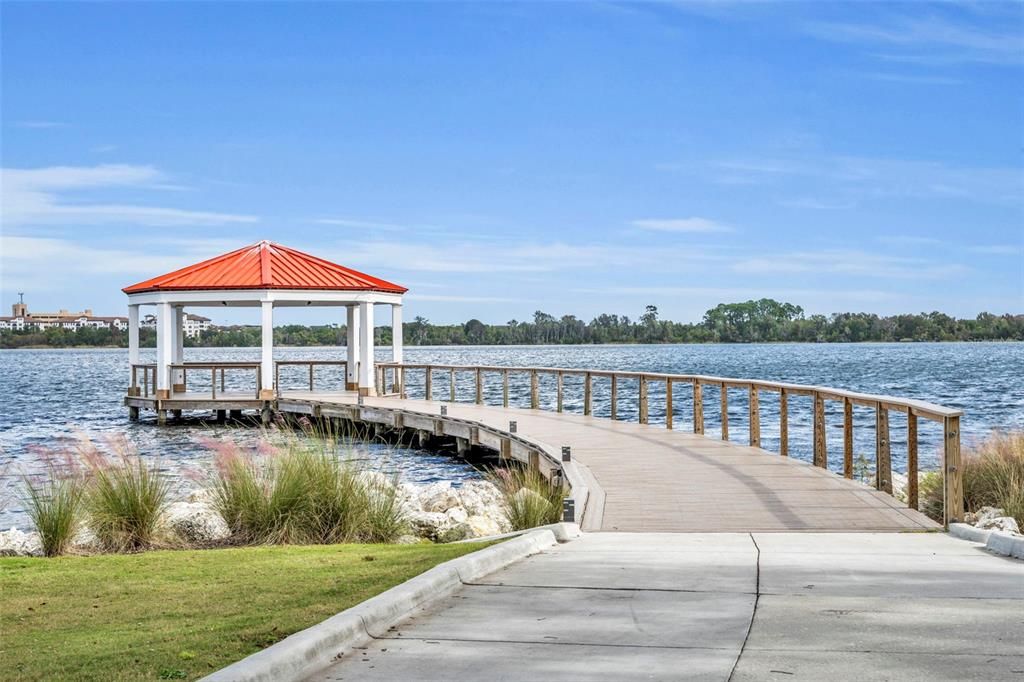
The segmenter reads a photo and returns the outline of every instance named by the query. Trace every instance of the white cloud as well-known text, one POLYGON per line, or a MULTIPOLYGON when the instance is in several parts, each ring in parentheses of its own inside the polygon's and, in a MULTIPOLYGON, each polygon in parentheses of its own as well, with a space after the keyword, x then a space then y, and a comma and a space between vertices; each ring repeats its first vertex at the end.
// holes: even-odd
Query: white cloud
POLYGON ((1018 255, 1022 253, 1022 247, 1017 245, 981 245, 979 246, 973 246, 966 249, 971 253, 987 255, 1018 255))
POLYGON ((822 155, 778 158, 718 159, 702 164, 659 164, 659 169, 697 175, 723 185, 753 184, 770 185, 800 178, 822 195, 831 197, 825 204, 854 204, 859 200, 899 197, 926 199, 952 199, 1017 205, 1024 186, 1024 171, 1016 167, 977 167, 955 166, 932 161, 845 156, 822 155))
POLYGON ((828 22, 809 23, 804 27, 807 33, 824 40, 867 45, 870 49, 895 51, 875 55, 888 59, 938 65, 960 63, 1020 64, 1024 59, 1019 30, 1019 21, 1006 22, 1003 30, 988 30, 962 22, 956 23, 933 15, 928 16, 898 17, 887 25, 875 24, 828 22))
POLYGON ((2 184, 2 223, 5 228, 26 225, 61 225, 65 226, 119 224, 158 226, 208 226, 258 222, 255 216, 134 204, 72 201, 67 196, 69 192, 124 187, 136 189, 164 189, 181 187, 166 183, 164 175, 152 166, 105 164, 91 167, 58 166, 32 169, 3 168, 0 177, 2 184))
MULTIPOLYGON (((702 262, 721 260, 721 256, 704 249, 697 253, 678 254, 668 263, 664 258, 664 249, 659 247, 634 247, 611 244, 572 244, 561 242, 538 243, 509 241, 416 243, 401 241, 363 242, 342 245, 337 252, 338 262, 356 267, 392 269, 398 267, 405 271, 461 273, 488 273, 501 272, 536 273, 574 270, 642 267, 646 269, 674 269, 685 263, 692 271, 702 262)), ((331 258, 329 250, 324 256, 331 258)))
POLYGON ((731 270, 744 274, 777 275, 807 273, 895 279, 939 279, 962 274, 968 270, 964 265, 937 263, 920 259, 881 255, 858 250, 827 249, 829 250, 793 252, 758 256, 740 260, 733 264, 731 270))
POLYGON ((681 233, 720 233, 733 231, 732 227, 710 219, 698 217, 662 219, 644 219, 631 221, 633 226, 644 230, 681 233))
POLYGON ((172 252, 168 249, 153 249, 137 251, 121 248, 106 248, 90 246, 64 239, 22 236, 0 235, 0 243, 2 286, 3 290, 66 291, 72 288, 76 279, 109 275, 124 276, 124 285, 179 268, 216 255, 222 251, 223 243, 219 240, 191 240, 172 252))
POLYGON ((406 227, 399 224, 341 218, 321 218, 314 221, 317 224, 378 231, 404 231, 406 227))

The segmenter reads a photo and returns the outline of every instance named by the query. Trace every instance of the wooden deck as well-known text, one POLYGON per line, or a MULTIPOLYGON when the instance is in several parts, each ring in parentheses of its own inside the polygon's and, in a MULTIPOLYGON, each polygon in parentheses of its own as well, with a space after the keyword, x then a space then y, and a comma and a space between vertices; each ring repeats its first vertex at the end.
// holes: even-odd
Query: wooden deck
MULTIPOLYGON (((508 430, 511 419, 517 422, 516 435, 554 454, 570 445, 572 460, 590 490, 581 522, 586 530, 691 532, 728 531, 915 531, 940 529, 940 525, 886 494, 817 467, 757 448, 655 426, 537 410, 387 397, 365 397, 362 409, 438 418, 442 404, 451 420, 472 423, 498 431, 508 430)), ((290 392, 282 394, 278 407, 283 411, 317 411, 333 406, 355 409, 359 400, 354 393, 290 392)))

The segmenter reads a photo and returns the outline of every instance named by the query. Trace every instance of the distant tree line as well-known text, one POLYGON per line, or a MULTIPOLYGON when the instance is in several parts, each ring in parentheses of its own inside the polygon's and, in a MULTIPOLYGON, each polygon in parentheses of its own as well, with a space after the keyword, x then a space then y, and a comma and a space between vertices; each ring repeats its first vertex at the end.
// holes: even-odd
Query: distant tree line
MULTIPOLYGON (((549 344, 822 342, 963 341, 1024 341, 1024 315, 982 313, 973 319, 957 319, 939 312, 884 316, 868 313, 842 313, 806 316, 801 306, 763 299, 719 305, 707 312, 699 323, 680 323, 660 319, 656 307, 650 304, 635 321, 626 316, 602 314, 587 322, 569 314, 558 318, 541 311, 535 312, 531 321, 511 320, 505 324, 486 324, 474 318, 462 324, 437 325, 420 316, 403 325, 405 345, 526 345, 549 344)), ((73 331, 53 328, 44 330, 0 331, 0 347, 20 347, 127 346, 127 333, 114 330, 85 328, 73 331)), ((345 326, 288 325, 274 328, 275 344, 283 346, 344 345, 346 334, 345 326)), ((186 346, 217 347, 259 347, 261 331, 257 326, 227 326, 208 330, 196 339, 186 339, 186 346)), ((377 327, 375 333, 378 344, 390 344, 392 336, 391 327, 377 327)), ((144 328, 139 339, 143 348, 155 346, 155 332, 144 328)))

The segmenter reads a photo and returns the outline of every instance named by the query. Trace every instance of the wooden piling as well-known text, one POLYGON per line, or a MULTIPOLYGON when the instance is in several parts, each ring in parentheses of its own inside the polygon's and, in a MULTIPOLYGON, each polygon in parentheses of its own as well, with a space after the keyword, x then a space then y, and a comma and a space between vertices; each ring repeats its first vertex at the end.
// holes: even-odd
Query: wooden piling
POLYGON ((788 456, 789 439, 788 424, 788 393, 786 388, 780 388, 780 395, 779 411, 780 419, 780 443, 779 454, 784 457, 788 456))
POLYGON ((908 506, 915 510, 919 508, 918 469, 918 426, 917 417, 912 411, 908 411, 907 420, 907 476, 908 480, 907 487, 907 498, 908 506))
POLYGON ((824 398, 820 392, 816 391, 813 394, 813 461, 814 465, 822 468, 828 468, 827 455, 827 447, 824 398))
POLYGON ((699 380, 695 379, 693 383, 693 403, 694 407, 693 428, 695 434, 704 434, 703 396, 702 384, 699 380))
POLYGON ((725 383, 720 383, 720 401, 721 423, 721 440, 725 441, 729 441, 729 425, 728 402, 728 389, 725 383))
POLYGON ((876 408, 876 472, 875 481, 876 489, 892 494, 893 490, 892 481, 888 410, 880 403, 876 408))
POLYGON ((854 451, 854 436, 853 403, 848 397, 843 400, 844 406, 844 477, 848 479, 852 479, 854 475, 853 455, 854 451))
POLYGON ((671 430, 674 428, 673 422, 674 415, 673 404, 673 383, 671 377, 666 380, 666 392, 665 409, 666 429, 671 430))
POLYGON ((760 429, 759 394, 757 386, 750 386, 748 390, 748 396, 749 402, 748 406, 749 418, 749 445, 753 447, 760 447, 761 442, 760 429))

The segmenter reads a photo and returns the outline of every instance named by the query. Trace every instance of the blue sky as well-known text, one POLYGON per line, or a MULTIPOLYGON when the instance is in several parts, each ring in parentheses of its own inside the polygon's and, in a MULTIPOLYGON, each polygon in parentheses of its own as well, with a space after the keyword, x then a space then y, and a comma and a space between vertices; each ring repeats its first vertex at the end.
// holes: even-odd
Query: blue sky
MULTIPOLYGON (((768 296, 802 305, 809 312, 1024 312, 1024 3, 848 3, 214 4, 210 3, 2 4, 2 302, 5 310, 22 290, 31 307, 123 312, 125 285, 266 237, 410 287, 406 316, 442 321, 527 319, 536 310, 589 318, 603 311, 638 316, 649 303, 674 320, 695 320, 716 303, 768 296)), ((331 321, 323 311, 282 314, 280 321, 331 321)))

